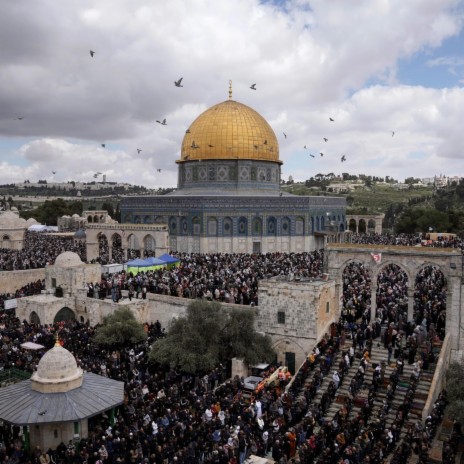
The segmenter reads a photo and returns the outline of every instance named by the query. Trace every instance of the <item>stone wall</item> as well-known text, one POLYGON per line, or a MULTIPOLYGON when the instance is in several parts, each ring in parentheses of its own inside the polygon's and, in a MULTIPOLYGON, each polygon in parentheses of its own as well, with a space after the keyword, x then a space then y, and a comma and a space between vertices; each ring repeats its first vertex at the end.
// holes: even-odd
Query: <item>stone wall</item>
POLYGON ((295 368, 299 367, 315 344, 327 331, 331 322, 338 319, 339 312, 337 305, 338 301, 335 297, 335 282, 318 279, 299 281, 292 281, 273 278, 260 281, 259 292, 259 300, 257 324, 257 329, 271 336, 278 355, 278 360, 284 364, 286 360, 286 353, 293 353, 295 357, 295 368))
POLYGON ((44 267, 39 269, 22 270, 14 271, 4 271, 0 272, 0 293, 12 293, 24 286, 28 284, 45 278, 45 271, 44 267))

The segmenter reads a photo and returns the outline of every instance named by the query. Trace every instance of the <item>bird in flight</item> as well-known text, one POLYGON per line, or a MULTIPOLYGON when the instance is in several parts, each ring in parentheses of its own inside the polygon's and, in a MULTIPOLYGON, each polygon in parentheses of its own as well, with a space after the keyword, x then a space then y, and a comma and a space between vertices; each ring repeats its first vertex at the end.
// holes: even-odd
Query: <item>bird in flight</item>
POLYGON ((342 155, 341 159, 341 163, 342 162, 346 161, 346 159, 345 155, 342 155))
POLYGON ((329 117, 329 120, 332 122, 334 122, 334 119, 331 117, 329 117))
POLYGON ((328 142, 328 139, 324 137, 323 140, 326 142, 328 142))
POLYGON ((208 144, 208 147, 213 148, 214 146, 210 144, 208 144))
POLYGON ((315 155, 311 154, 309 155, 313 158, 315 158, 315 155))
POLYGON ((167 125, 166 119, 165 117, 162 121, 156 120, 156 122, 162 125, 167 125))
POLYGON ((307 146, 305 144, 304 149, 307 149, 307 146))
POLYGON ((56 174, 56 171, 52 171, 52 174, 56 174))
POLYGON ((323 157, 325 155, 321 152, 320 151, 320 156, 323 157))
POLYGON ((255 83, 251 85, 250 88, 250 89, 255 90, 256 90, 256 83, 255 83))
POLYGON ((137 153, 140 154, 142 150, 141 149, 137 149, 137 153))
POLYGON ((284 131, 283 133, 285 140, 287 137, 287 135, 284 131))
POLYGON ((42 416, 46 414, 47 410, 42 410, 44 411, 41 411, 37 414, 41 416, 42 416))
POLYGON ((184 157, 185 160, 189 160, 190 156, 188 155, 184 157))
POLYGON ((190 130, 188 128, 185 133, 190 133, 190 130))
POLYGON ((174 82, 174 83, 176 87, 183 87, 183 85, 181 85, 181 83, 183 79, 183 78, 182 76, 179 80, 175 81, 174 82))
POLYGON ((107 146, 105 145, 107 144, 103 143, 102 142, 101 147, 105 148, 107 146))
POLYGON ((264 145, 267 145, 268 144, 267 140, 264 140, 264 145))
POLYGON ((193 141, 191 147, 192 149, 196 149, 200 147, 194 143, 196 142, 194 141, 193 141))
POLYGON ((257 149, 258 149, 258 145, 254 145, 254 148, 257 149))
POLYGON ((394 133, 396 132, 392 131, 392 137, 396 134, 394 133))
POLYGON ((98 178, 98 175, 96 174, 93 175, 94 178, 98 178))
POLYGON ((21 120, 25 118, 22 117, 18 117, 13 120, 21 120))
POLYGON ((94 51, 90 50, 90 54, 92 58, 93 57, 95 53, 94 51))
POLYGON ((157 169, 157 172, 161 172, 161 169, 157 169))

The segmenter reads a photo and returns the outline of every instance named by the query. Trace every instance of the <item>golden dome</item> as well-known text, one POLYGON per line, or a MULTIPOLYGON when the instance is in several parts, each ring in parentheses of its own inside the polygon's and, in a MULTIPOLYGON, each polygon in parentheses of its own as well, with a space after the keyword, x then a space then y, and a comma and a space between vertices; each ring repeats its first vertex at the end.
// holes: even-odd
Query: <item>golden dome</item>
POLYGON ((272 129, 265 119, 250 107, 232 100, 227 100, 210 108, 197 117, 184 136, 181 152, 181 160, 176 162, 195 160, 240 159, 270 161, 281 163, 279 159, 279 148, 277 139, 272 129))

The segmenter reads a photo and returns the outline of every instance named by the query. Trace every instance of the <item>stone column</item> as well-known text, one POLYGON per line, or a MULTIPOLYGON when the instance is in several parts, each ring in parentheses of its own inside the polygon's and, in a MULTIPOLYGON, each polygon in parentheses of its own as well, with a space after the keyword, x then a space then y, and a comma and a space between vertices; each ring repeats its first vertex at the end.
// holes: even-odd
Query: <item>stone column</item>
POLYGON ((375 320, 376 316, 376 299, 377 287, 376 285, 371 283, 372 287, 371 288, 371 316, 370 320, 371 322, 375 320))
POLYGON ((356 233, 359 233, 359 219, 355 219, 356 231, 356 233))
POLYGON ((408 287, 407 291, 408 299, 408 304, 407 321, 412 321, 414 316, 414 288, 408 287))

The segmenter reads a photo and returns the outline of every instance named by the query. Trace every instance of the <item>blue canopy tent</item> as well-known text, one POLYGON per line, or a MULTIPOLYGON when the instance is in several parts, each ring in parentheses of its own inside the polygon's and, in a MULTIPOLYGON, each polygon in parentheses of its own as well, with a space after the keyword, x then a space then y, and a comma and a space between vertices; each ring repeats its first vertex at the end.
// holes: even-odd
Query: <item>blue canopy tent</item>
POLYGON ((136 274, 141 271, 149 270, 149 269, 152 265, 145 260, 138 258, 133 260, 126 262, 127 270, 127 272, 131 273, 136 274))
POLYGON ((161 259, 162 258, 149 257, 144 260, 149 263, 153 266, 162 266, 167 264, 167 262, 166 261, 161 259))
POLYGON ((166 253, 157 258, 163 261, 167 264, 167 268, 169 269, 177 265, 180 261, 180 259, 172 256, 166 253))
POLYGON ((138 258, 133 260, 126 263, 127 267, 127 272, 131 272, 136 275, 138 272, 144 271, 155 270, 167 265, 166 261, 153 257, 148 257, 150 258, 142 259, 138 258))

